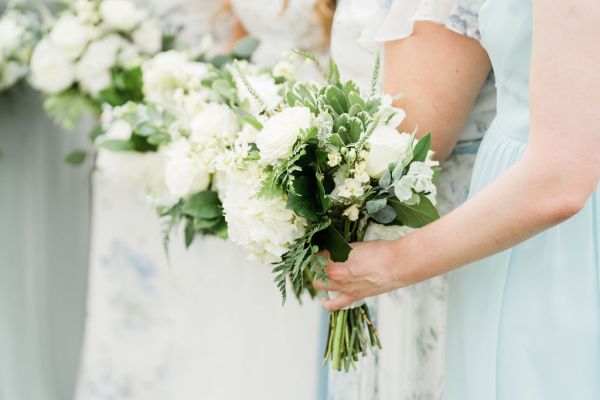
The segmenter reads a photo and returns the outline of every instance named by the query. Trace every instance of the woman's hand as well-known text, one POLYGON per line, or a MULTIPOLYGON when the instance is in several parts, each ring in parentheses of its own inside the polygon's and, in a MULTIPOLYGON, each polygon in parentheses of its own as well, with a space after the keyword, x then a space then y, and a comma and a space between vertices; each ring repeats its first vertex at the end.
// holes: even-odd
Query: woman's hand
POLYGON ((347 261, 342 263, 332 262, 327 251, 319 254, 328 260, 328 264, 325 268, 328 279, 327 284, 317 279, 313 282, 315 289, 340 292, 338 296, 332 299, 322 299, 323 307, 330 311, 341 309, 359 300, 405 286, 395 278, 396 274, 394 249, 391 241, 372 241, 352 244, 352 250, 347 261))

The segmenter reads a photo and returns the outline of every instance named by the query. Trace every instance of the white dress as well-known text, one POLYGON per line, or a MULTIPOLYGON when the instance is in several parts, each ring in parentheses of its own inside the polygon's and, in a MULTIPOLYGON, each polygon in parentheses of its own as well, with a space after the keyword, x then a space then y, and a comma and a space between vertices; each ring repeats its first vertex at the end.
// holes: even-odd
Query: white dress
MULTIPOLYGON (((189 249, 184 249, 181 232, 172 236, 168 261, 163 252, 160 224, 146 205, 142 193, 96 176, 92 269, 88 330, 78 400, 96 400, 100 399, 131 400, 199 399, 214 400, 245 399, 276 400, 280 399, 301 400, 316 398, 319 387, 321 348, 320 344, 321 310, 317 302, 306 301, 302 307, 292 297, 283 309, 270 267, 246 261, 244 252, 233 244, 216 238, 197 238, 189 249)), ((315 31, 311 13, 304 12, 307 1, 290 1, 289 13, 280 19, 281 3, 269 1, 233 2, 249 32, 263 41, 256 60, 266 66, 277 61, 281 52, 291 47, 311 47, 298 42, 307 32, 289 28, 291 21, 296 21, 295 27, 308 25, 315 31)), ((208 18, 214 11, 203 2, 189 0, 189 13, 200 12, 208 18)))
MULTIPOLYGON (((375 356, 365 360, 357 372, 348 374, 332 373, 329 380, 328 399, 336 400, 442 400, 444 393, 445 348, 448 283, 446 276, 441 276, 411 287, 394 291, 368 300, 373 307, 377 326, 384 349, 375 356)), ((473 37, 473 25, 469 19, 462 15, 456 0, 384 0, 369 2, 357 0, 340 0, 335 16, 332 43, 332 56, 338 64, 343 77, 355 79, 364 87, 370 84, 373 61, 377 52, 383 55, 383 46, 381 42, 405 38, 411 35, 415 20, 426 20, 446 25, 450 29, 473 37)), ((495 90, 491 78, 482 90, 454 152, 442 165, 443 171, 438 182, 438 207, 443 215, 462 203, 467 197, 476 152, 482 137, 495 114, 495 90)))

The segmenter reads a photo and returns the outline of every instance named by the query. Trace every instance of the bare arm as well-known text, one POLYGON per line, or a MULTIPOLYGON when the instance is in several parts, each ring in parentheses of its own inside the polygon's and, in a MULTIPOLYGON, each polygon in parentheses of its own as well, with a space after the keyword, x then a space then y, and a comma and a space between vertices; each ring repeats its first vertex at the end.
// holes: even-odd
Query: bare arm
POLYGON ((405 96, 395 104, 407 111, 407 117, 400 128, 405 131, 411 131, 418 125, 420 136, 432 131, 432 145, 438 159, 445 159, 452 151, 464 126, 476 98, 491 69, 490 61, 485 51, 477 40, 453 32, 438 24, 431 22, 422 21, 415 23, 413 35, 408 38, 387 42, 385 48, 384 88, 387 93, 393 94, 401 93, 405 96))
POLYGON ((403 239, 392 242, 359 243, 346 263, 332 263, 328 270, 330 284, 326 289, 339 291, 343 294, 334 300, 324 301, 327 309, 338 309, 359 298, 370 296, 424 280, 504 250, 576 214, 596 189, 600 178, 600 157, 596 154, 600 144, 600 75, 597 70, 600 63, 600 47, 596 46, 600 38, 600 2, 552 0, 534 0, 533 45, 530 86, 531 133, 529 143, 523 159, 487 188, 449 215, 403 239))

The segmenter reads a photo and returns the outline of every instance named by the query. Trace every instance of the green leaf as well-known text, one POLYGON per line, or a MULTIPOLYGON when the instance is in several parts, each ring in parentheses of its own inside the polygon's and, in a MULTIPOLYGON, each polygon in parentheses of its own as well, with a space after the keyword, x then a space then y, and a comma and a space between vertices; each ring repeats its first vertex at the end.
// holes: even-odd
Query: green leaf
POLYGON ((182 208, 182 213, 192 217, 204 220, 221 217, 223 212, 221 203, 216 192, 208 190, 196 194, 189 198, 184 204, 182 208))
POLYGON ((262 130, 263 126, 254 116, 245 110, 239 107, 235 106, 233 108, 234 110, 243 121, 249 124, 259 131, 262 130))
POLYGON ((427 157, 431 144, 431 133, 429 133, 419 140, 413 151, 413 161, 425 161, 427 157))
POLYGON ((410 205, 405 204, 394 198, 390 198, 388 201, 389 205, 394 209, 398 216, 399 221, 404 225, 414 228, 420 228, 438 219, 439 219, 439 213, 436 208, 426 196, 422 194, 419 194, 420 200, 418 204, 410 205))
POLYGON ((69 153, 65 158, 65 162, 71 165, 75 166, 80 165, 86 160, 87 156, 87 152, 84 150, 78 149, 80 150, 74 150, 69 153))
POLYGON ((388 188, 392 183, 392 175, 389 170, 390 169, 386 169, 383 174, 380 178, 378 183, 381 188, 388 188))
POLYGON ((99 146, 102 148, 113 151, 131 151, 135 150, 135 146, 131 141, 127 140, 104 140, 99 143, 99 146))
POLYGON ((222 79, 218 79, 213 82, 212 86, 212 90, 226 99, 232 101, 234 100, 236 94, 235 90, 228 81, 222 79))
POLYGON ((185 244, 186 248, 190 248, 189 247, 192 243, 195 237, 196 232, 194 227, 194 223, 193 219, 188 219, 185 226, 184 235, 185 244))
POLYGON ((330 225, 329 227, 315 235, 319 246, 321 249, 329 251, 331 259, 335 262, 343 262, 347 260, 352 248, 337 229, 330 225))
POLYGON ((247 36, 237 42, 231 52, 233 57, 237 59, 243 59, 247 60, 250 59, 255 50, 259 47, 260 41, 256 38, 251 36, 247 36))
POLYGON ((297 176, 294 180, 293 187, 295 193, 289 193, 288 196, 287 207, 300 216, 313 221, 319 220, 319 213, 320 209, 317 197, 316 187, 314 179, 312 180, 306 176, 297 176))
POLYGON ((97 124, 92 130, 90 133, 90 138, 93 143, 94 141, 104 133, 102 126, 99 124, 97 124))
POLYGON ((332 134, 329 139, 329 143, 340 148, 344 147, 345 144, 341 137, 337 134, 332 134))
POLYGON ((328 77, 327 75, 328 82, 332 85, 339 85, 340 83, 340 73, 338 68, 336 64, 330 58, 329 64, 328 77))

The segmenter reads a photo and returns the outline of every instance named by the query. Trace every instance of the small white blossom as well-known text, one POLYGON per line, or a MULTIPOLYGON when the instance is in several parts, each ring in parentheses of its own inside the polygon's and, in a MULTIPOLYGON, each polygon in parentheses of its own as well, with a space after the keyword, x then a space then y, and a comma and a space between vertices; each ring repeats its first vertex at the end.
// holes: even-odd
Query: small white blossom
POLYGON ((328 160, 327 164, 331 167, 335 167, 339 165, 342 161, 342 157, 340 153, 336 151, 328 153, 328 160))
POLYGON ((357 221, 359 218, 360 214, 360 210, 358 206, 359 205, 354 204, 344 210, 343 215, 347 217, 350 221, 357 221))

